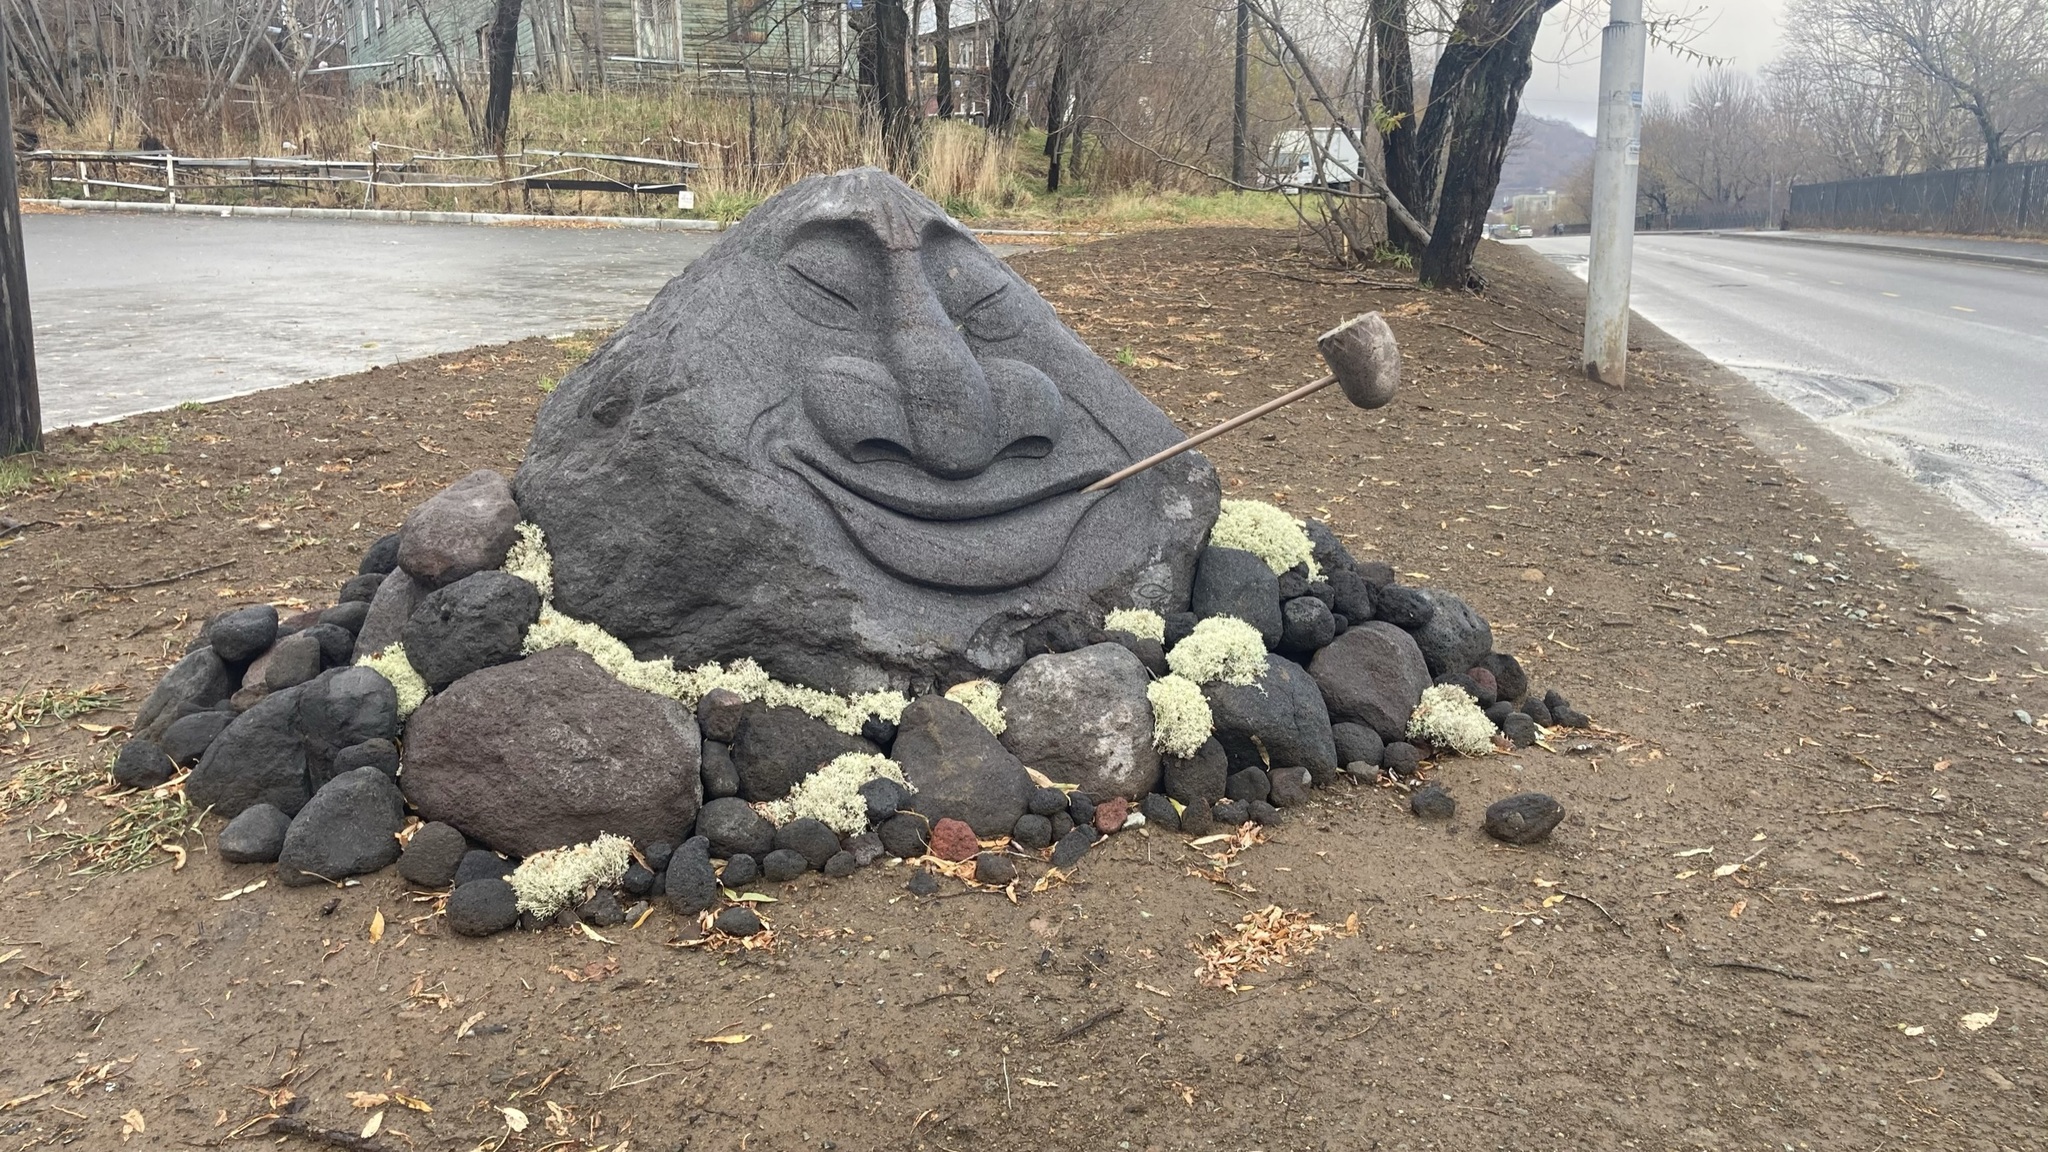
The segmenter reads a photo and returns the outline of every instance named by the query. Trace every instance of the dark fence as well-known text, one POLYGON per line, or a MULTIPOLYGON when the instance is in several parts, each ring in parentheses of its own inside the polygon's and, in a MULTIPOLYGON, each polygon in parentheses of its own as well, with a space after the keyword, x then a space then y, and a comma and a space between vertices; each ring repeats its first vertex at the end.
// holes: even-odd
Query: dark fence
POLYGON ((2014 236, 2048 236, 2048 161, 1794 186, 1791 190, 1790 226, 1795 228, 1930 232, 2014 236))

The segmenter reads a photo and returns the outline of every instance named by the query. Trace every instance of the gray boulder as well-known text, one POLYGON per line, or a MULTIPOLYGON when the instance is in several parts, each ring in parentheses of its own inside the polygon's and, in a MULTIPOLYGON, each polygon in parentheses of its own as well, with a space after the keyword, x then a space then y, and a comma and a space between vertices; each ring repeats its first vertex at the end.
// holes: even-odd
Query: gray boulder
POLYGON ((215 709, 186 715, 165 727, 159 746, 173 763, 181 767, 188 767, 197 762, 211 742, 235 719, 236 712, 226 709, 215 709))
POLYGON ((1162 756, 1162 792, 1191 810, 1198 807, 1206 810, 1218 799, 1224 796, 1228 769, 1228 756, 1221 743, 1212 736, 1189 758, 1162 756))
POLYGON ((1331 642, 1337 633, 1332 610, 1320 599, 1311 595, 1304 595, 1286 601, 1282 604, 1283 632, 1277 647, 1282 653, 1299 662, 1308 660, 1315 651, 1331 642))
POLYGON ((711 865, 707 841, 700 836, 689 839, 676 850, 665 873, 664 894, 679 914, 692 917, 715 906, 721 898, 719 879, 711 865))
POLYGON ((1386 741, 1404 740, 1409 719, 1432 680, 1422 653, 1409 633, 1381 620, 1352 628, 1320 651, 1308 667, 1333 720, 1364 725, 1386 741))
POLYGON ((681 840, 692 826, 700 806, 699 739, 694 717, 675 701, 622 685, 574 649, 555 649, 469 675, 419 706, 406 728, 404 794, 425 819, 448 822, 481 843, 514 856, 586 841, 608 831, 642 842, 681 840))
POLYGON ((358 574, 388 575, 397 567, 400 534, 395 532, 381 536, 374 541, 359 563, 358 574))
POLYGON ((773 834, 773 848, 794 851, 802 855, 811 869, 821 870, 829 859, 841 850, 839 836, 829 826, 814 818, 800 818, 776 828, 773 834))
POLYGON ((710 857, 729 860, 740 855, 761 856, 775 847, 776 828, 744 801, 735 797, 711 799, 704 804, 696 823, 697 833, 707 839, 710 857))
POLYGON ((268 863, 276 861, 283 849, 292 819, 284 813, 269 804, 259 804, 243 811, 227 824, 218 838, 217 849, 222 858, 232 863, 268 863))
POLYGON ((1215 739, 1222 745, 1232 764, 1264 764, 1268 766, 1297 766, 1307 768, 1319 786, 1334 779, 1339 767, 1328 714, 1321 694, 1307 672, 1287 659, 1269 654, 1265 673, 1250 686, 1238 686, 1219 681, 1202 686, 1213 715, 1215 739))
POLYGON ((319 622, 333 625, 349 633, 352 650, 354 636, 366 621, 370 602, 366 599, 341 603, 320 613, 319 622))
MULTIPOLYGON (((1007 835, 1026 810, 1035 787, 1020 761, 962 706, 939 696, 919 696, 904 712, 892 753, 914 791, 909 801, 921 817, 932 824, 949 817, 967 823, 981 839, 1007 835)), ((885 843, 889 840, 888 825, 883 826, 885 843)))
POLYGON ((373 740, 394 740, 398 734, 396 693, 383 677, 365 667, 331 670, 309 682, 263 697, 229 724, 207 748, 186 783, 186 796, 193 804, 230 818, 256 803, 269 803, 294 816, 316 789, 332 778, 335 756, 344 749, 373 740))
POLYGON ((1192 610, 1198 618, 1229 615, 1257 628, 1269 649, 1278 644, 1285 630, 1277 577, 1265 561, 1252 552, 1210 546, 1201 551, 1192 586, 1192 610))
POLYGON ((1486 620, 1462 599, 1448 592, 1431 589, 1424 592, 1436 608, 1424 625, 1411 631, 1414 639, 1424 658, 1429 674, 1433 677, 1453 673, 1463 673, 1482 662, 1490 654, 1493 643, 1492 631, 1486 620))
POLYGON ((1150 678, 1142 661, 1124 646, 1104 642, 1070 653, 1035 656, 1026 662, 1003 688, 1000 705, 1007 722, 1000 742, 1020 760, 1055 780, 1072 784, 1099 801, 1115 794, 1135 799, 1154 789, 1159 779, 1160 758, 1153 744, 1153 714, 1146 692, 1150 678))
POLYGON ((1496 801, 1487 808, 1483 822, 1483 830, 1490 836, 1507 843, 1519 845, 1531 845, 1546 839, 1567 813, 1562 803, 1545 793, 1529 792, 1518 794, 1496 801))
POLYGON ((1364 725, 1353 722, 1337 722, 1332 726, 1333 736, 1337 749, 1339 762, 1347 768, 1355 764, 1363 764, 1376 767, 1380 764, 1384 747, 1384 741, 1377 731, 1364 725))
POLYGON ((517 869, 513 863, 490 851, 479 849, 470 849, 460 857, 454 876, 455 886, 460 887, 482 878, 507 878, 517 869))
POLYGON ((176 769, 170 757, 155 744, 145 739, 135 738, 126 742, 110 766, 110 773, 116 783, 125 789, 150 789, 167 782, 175 775, 176 769))
POLYGON ((375 594, 385 577, 383 573, 359 573, 346 581, 337 596, 337 605, 358 602, 367 604, 373 600, 375 594))
POLYGON ((1344 617, 1352 627, 1373 619, 1376 614, 1373 587, 1354 571, 1341 569, 1325 574, 1328 584, 1332 591, 1332 611, 1344 617))
POLYGON ((279 619, 275 606, 261 604, 230 611, 215 618, 206 627, 207 641, 221 658, 229 664, 243 663, 253 659, 269 648, 277 635, 279 619))
POLYGON ((733 762, 729 744, 713 739, 706 739, 701 750, 701 774, 706 800, 739 795, 741 784, 737 769, 733 762))
POLYGON ((186 654, 166 674, 139 707, 134 734, 153 741, 159 740, 170 725, 184 716, 227 700, 239 686, 231 669, 210 646, 201 646, 186 654))
POLYGON ((426 888, 442 888, 452 884, 468 850, 467 840, 460 831, 445 823, 432 822, 419 826, 405 846, 398 860, 398 871, 407 882, 426 888))
POLYGON ((663 653, 685 666, 747 652, 779 679, 837 690, 930 686, 1012 671, 1026 656, 1026 633, 1055 616, 1099 620, 1104 606, 1185 607, 1194 555, 1217 513, 1215 470, 1189 452, 1099 494, 1078 492, 1090 480, 1183 439, 1175 424, 1068 330, 1033 289, 934 204, 884 172, 863 169, 803 180, 752 211, 558 387, 544 404, 516 481, 519 504, 550 540, 558 607, 616 634, 644 655, 663 653))
POLYGON ((771 707, 757 702, 744 710, 729 751, 739 778, 739 796, 753 803, 783 798, 798 781, 844 753, 854 752, 873 753, 877 747, 860 737, 848 735, 792 707, 771 707))
POLYGON ((280 879, 286 886, 301 886, 374 872, 396 862, 402 851, 396 835, 405 825, 405 803, 394 781, 374 768, 361 768, 335 778, 319 790, 292 820, 278 858, 280 879))
POLYGON ((431 592, 421 600, 401 632, 408 660, 433 691, 441 691, 465 675, 519 659, 526 629, 540 617, 541 597, 530 582, 505 572, 496 570, 475 573, 431 592))
POLYGON ((1354 571, 1358 565, 1346 547, 1328 525, 1317 519, 1310 518, 1304 521, 1304 528, 1311 542, 1314 560, 1326 579, 1335 571, 1354 571))
POLYGON ((1371 587, 1375 618, 1401 628, 1415 630, 1426 626, 1435 612, 1435 603, 1427 593, 1422 590, 1389 583, 1371 587))
POLYGON ((304 683, 318 676, 322 669, 321 645, 319 637, 308 632, 299 632, 281 639, 262 659, 260 684, 268 692, 272 693, 304 683))
POLYGON ((505 879, 488 877, 457 886, 450 894, 445 904, 445 913, 450 929, 460 936, 481 937, 508 930, 518 923, 517 893, 505 879))
MULTIPOLYGON (((395 779, 399 770, 399 751, 394 742, 387 739, 374 739, 343 748, 334 755, 332 774, 338 775, 360 767, 374 767, 395 779)), ((312 780, 315 789, 324 784, 325 780, 312 780)))
POLYGON ((353 652, 356 659, 373 655, 400 641, 406 625, 426 591, 403 571, 399 570, 388 575, 379 587, 364 621, 357 633, 353 652))
POLYGON ((397 558, 399 566, 425 589, 440 588, 478 572, 500 567, 514 542, 521 513, 506 479, 497 472, 484 468, 460 479, 411 511, 401 529, 397 558))

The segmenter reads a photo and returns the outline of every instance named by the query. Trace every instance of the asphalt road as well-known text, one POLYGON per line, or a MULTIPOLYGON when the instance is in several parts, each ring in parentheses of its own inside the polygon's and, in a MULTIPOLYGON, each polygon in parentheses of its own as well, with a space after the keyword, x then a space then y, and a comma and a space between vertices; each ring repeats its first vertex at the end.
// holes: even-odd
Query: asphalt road
POLYGON ((717 235, 636 229, 391 224, 345 221, 96 214, 26 214, 23 221, 45 427, 101 421, 190 400, 209 400, 488 343, 616 325, 641 308, 659 287, 715 242, 717 235))
MULTIPOLYGON (((2048 272, 1901 255, 1876 250, 1703 235, 1652 235, 1636 239, 1632 297, 1636 312, 1870 454, 1876 455, 2032 548, 2048 550, 2048 272)), ((1587 242, 1583 236, 1522 241, 1583 276, 1587 242)))

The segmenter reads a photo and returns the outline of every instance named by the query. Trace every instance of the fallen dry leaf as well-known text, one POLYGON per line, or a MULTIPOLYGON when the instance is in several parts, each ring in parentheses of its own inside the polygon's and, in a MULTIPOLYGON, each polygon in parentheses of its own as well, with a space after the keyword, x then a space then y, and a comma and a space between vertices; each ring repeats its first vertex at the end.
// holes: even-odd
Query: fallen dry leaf
POLYGON ((525 1113, 516 1108, 507 1106, 500 1109, 501 1115, 510 1130, 515 1133, 524 1132, 528 1125, 528 1119, 525 1113))
POLYGON ((122 1137, 124 1141, 132 1134, 146 1134, 146 1124, 143 1116, 138 1109, 131 1109, 119 1116, 123 1124, 122 1137))
POLYGON ((353 1108, 366 1110, 381 1107, 389 1103, 391 1097, 385 1093, 376 1093, 357 1091, 347 1093, 347 1098, 353 1108))
POLYGON ((1729 919, 1739 919, 1745 910, 1747 905, 1747 900, 1740 900, 1731 906, 1727 914, 1729 919))
POLYGON ((1288 912, 1276 905, 1245 915, 1232 932, 1213 932, 1207 945, 1194 945, 1204 964, 1199 978, 1203 986, 1233 991, 1240 990, 1239 977, 1247 971, 1265 971, 1267 966, 1311 950, 1318 939, 1335 931, 1331 926, 1314 923, 1307 912, 1288 912))
POLYGON ((984 976, 985 982, 989 985, 995 985, 1007 969, 999 967, 991 970, 984 976))
POLYGON ((1999 1016, 1999 1010, 1995 1008, 1986 1014, 1982 1012, 1966 1014, 1959 1021, 1959 1025, 1963 1030, 1972 1032, 1979 1031, 1996 1022, 1999 1016))
POLYGON ((735 1045, 743 1043, 751 1039, 750 1035, 741 1033, 732 1033, 723 1035, 701 1038, 696 1042, 717 1045, 735 1045))
POLYGON ((361 1138, 367 1140, 374 1137, 381 1130, 385 1113, 380 1111, 370 1117, 361 1130, 361 1138))
POLYGON ((424 1113, 431 1113, 433 1110, 432 1106, 422 1099, 399 1091, 395 1091, 391 1094, 394 1101, 411 1110, 424 1113))
POLYGON ((373 917, 369 925, 368 936, 370 942, 374 944, 380 942, 384 934, 385 928, 385 920, 380 909, 373 912, 373 917))

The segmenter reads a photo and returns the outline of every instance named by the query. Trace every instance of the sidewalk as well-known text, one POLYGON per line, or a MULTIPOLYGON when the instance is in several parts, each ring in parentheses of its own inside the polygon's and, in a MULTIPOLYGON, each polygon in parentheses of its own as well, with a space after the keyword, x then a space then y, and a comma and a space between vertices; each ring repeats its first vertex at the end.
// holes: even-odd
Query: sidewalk
POLYGON ((1886 250, 1926 258, 1944 259, 2048 270, 2048 242, 2016 239, 1972 238, 1925 234, 1801 231, 1721 231, 1713 234, 1724 237, 1782 243, 1822 244, 1842 247, 1886 250))

